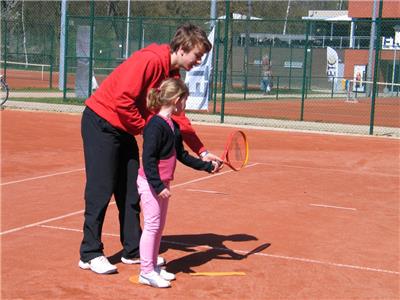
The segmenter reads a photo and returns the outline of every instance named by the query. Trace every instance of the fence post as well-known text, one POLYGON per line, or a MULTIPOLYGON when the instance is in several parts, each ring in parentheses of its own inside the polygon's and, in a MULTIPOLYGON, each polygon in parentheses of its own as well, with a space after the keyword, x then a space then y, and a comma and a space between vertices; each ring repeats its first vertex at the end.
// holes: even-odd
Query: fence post
POLYGON ((65 87, 66 85, 64 81, 66 78, 66 74, 67 70, 65 69, 66 65, 66 56, 67 56, 66 52, 65 52, 67 48, 66 43, 67 45, 67 37, 68 33, 67 29, 68 25, 67 19, 68 19, 67 13, 68 7, 67 0, 61 0, 61 11, 60 40, 59 44, 60 49, 59 58, 59 71, 58 86, 59 90, 63 89, 63 100, 65 100, 65 87))
POLYGON ((376 21, 378 26, 376 26, 377 28, 376 40, 375 51, 375 62, 374 67, 373 84, 373 88, 371 102, 370 124, 369 134, 371 135, 373 134, 374 126, 375 104, 376 92, 377 94, 378 68, 380 51, 381 35, 381 30, 382 12, 383 0, 380 0, 379 5, 379 16, 377 20, 376 21))
POLYGON ((269 49, 268 56, 270 60, 271 62, 272 60, 271 54, 272 50, 272 41, 269 45, 269 49))
POLYGON ((227 0, 224 2, 226 3, 225 7, 226 7, 225 19, 224 38, 224 49, 223 68, 222 82, 221 99, 221 123, 224 123, 224 119, 225 97, 226 83, 227 71, 228 49, 229 24, 230 14, 230 2, 231 1, 227 0))
POLYGON ((144 41, 143 29, 143 20, 141 16, 139 16, 138 19, 138 50, 140 50, 143 46, 144 48, 144 42, 142 44, 142 41, 144 41))
POLYGON ((307 86, 307 90, 311 89, 312 73, 312 68, 313 52, 313 48, 312 46, 308 49, 310 50, 309 71, 307 86))
MULTIPOLYGON (((291 89, 291 79, 292 75, 291 77, 292 71, 292 63, 293 57, 292 59, 293 54, 293 50, 291 42, 290 45, 290 54, 289 69, 289 79, 288 86, 290 91, 291 89)), ((305 66, 304 67, 305 69, 305 66)))
POLYGON ((215 24, 217 33, 216 36, 216 38, 214 38, 214 45, 216 45, 215 49, 215 53, 214 76, 214 98, 213 112, 215 115, 216 111, 216 103, 218 84, 219 77, 218 74, 219 56, 219 52, 220 32, 220 23, 218 20, 215 24))
POLYGON ((245 39, 244 58, 244 68, 245 72, 244 89, 244 100, 246 100, 247 91, 248 87, 248 61, 249 51, 250 35, 249 22, 251 13, 250 9, 250 5, 249 7, 249 12, 246 19, 246 35, 245 39))
POLYGON ((305 99, 309 98, 308 97, 308 83, 309 79, 306 75, 305 80, 306 84, 305 85, 305 99))
POLYGON ((52 78, 53 74, 54 54, 54 37, 55 35, 53 27, 51 30, 52 34, 51 35, 50 52, 50 79, 49 86, 51 90, 53 86, 53 82, 52 78))
POLYGON ((276 93, 276 100, 278 100, 279 94, 279 78, 281 77, 277 76, 277 80, 276 93))
POLYGON ((68 74, 67 70, 68 52, 67 54, 68 48, 68 35, 69 29, 68 31, 69 23, 69 17, 67 14, 65 17, 65 30, 64 37, 65 41, 63 44, 64 48, 63 53, 64 58, 63 59, 63 70, 62 74, 59 70, 59 76, 62 76, 62 84, 63 96, 63 100, 64 102, 66 98, 67 84, 67 74, 68 74))
POLYGON ((8 35, 7 30, 8 32, 8 28, 6 20, 3 20, 4 36, 4 44, 3 42, 4 48, 4 59, 3 74, 5 81, 6 79, 7 75, 7 57, 8 55, 7 50, 7 46, 8 40, 7 42, 8 35))
POLYGON ((247 94, 248 80, 248 70, 247 59, 248 53, 247 46, 245 46, 243 65, 245 74, 244 75, 244 93, 243 97, 245 101, 246 99, 247 94))
POLYGON ((125 59, 128 59, 130 53, 129 50, 130 40, 130 34, 129 36, 130 30, 130 6, 131 2, 132 1, 128 0, 127 7, 127 11, 126 28, 126 35, 125 52, 125 59))
POLYGON ((92 78, 94 73, 93 72, 93 68, 94 40, 94 24, 95 4, 95 0, 91 0, 90 5, 90 43, 89 50, 90 48, 89 59, 89 70, 88 81, 89 79, 88 86, 88 96, 90 97, 92 93, 92 78))
POLYGON ((300 120, 303 121, 304 119, 304 107, 305 93, 306 81, 306 77, 307 67, 306 69, 307 61, 308 45, 310 24, 309 21, 306 21, 306 38, 304 52, 303 72, 302 89, 301 107, 301 111, 300 120))

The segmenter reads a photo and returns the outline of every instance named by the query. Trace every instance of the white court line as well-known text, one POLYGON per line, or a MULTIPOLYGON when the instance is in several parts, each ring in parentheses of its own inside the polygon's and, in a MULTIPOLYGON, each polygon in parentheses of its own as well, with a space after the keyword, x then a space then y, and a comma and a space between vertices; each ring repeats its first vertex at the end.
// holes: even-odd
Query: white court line
POLYGON ((14 232, 40 225, 46 223, 57 220, 61 219, 78 214, 82 214, 84 211, 85 210, 81 210, 79 211, 78 211, 67 214, 52 218, 44 220, 34 223, 19 227, 12 229, 6 231, 0 232, 0 235, 3 235, 14 232))
POLYGON ((215 194, 219 194, 228 195, 227 193, 216 191, 205 190, 197 189, 186 189, 186 191, 197 192, 204 193, 215 194))
MULTIPOLYGON (((3 235, 14 232, 29 228, 46 223, 56 220, 62 219, 71 216, 85 212, 83 211, 85 210, 80 210, 75 212, 74 212, 45 220, 38 222, 18 227, 8 230, 1 232, 0 231, 0 236, 3 235)), ((208 176, 204 176, 204 177, 189 181, 181 183, 176 185, 172 185, 171 187, 178 187, 192 183, 201 181, 205 180, 228 173, 234 171, 224 171, 226 172, 221 172, 208 176)), ((258 164, 252 164, 245 167, 249 167, 257 165, 258 164)), ((115 204, 114 200, 113 202, 110 202, 110 204, 115 204)), ((55 174, 51 175, 47 175, 50 176, 54 176, 55 174)), ((72 172, 74 171, 70 171, 68 172, 72 172)))
MULTIPOLYGON (((61 230, 68 231, 83 233, 83 230, 81 229, 68 228, 64 227, 56 226, 42 225, 38 225, 38 227, 42 227, 45 228, 61 230)), ((107 236, 119 237, 119 235, 118 234, 106 233, 103 232, 102 235, 107 236)))
POLYGON ((351 210, 355 211, 357 210, 356 208, 352 208, 346 207, 336 206, 321 204, 315 204, 311 203, 308 205, 313 206, 328 208, 340 209, 347 210, 351 210))
POLYGON ((394 175, 392 174, 388 174, 377 172, 360 171, 346 170, 335 168, 321 167, 305 166, 301 166, 282 163, 277 163, 261 162, 257 164, 266 165, 268 165, 278 167, 285 167, 301 169, 306 169, 322 171, 329 172, 338 172, 352 174, 360 175, 379 176, 386 177, 399 178, 398 174, 394 175))
MULTIPOLYGON (((200 181, 218 176, 224 175, 228 173, 234 172, 236 171, 230 170, 226 171, 220 172, 207 176, 203 177, 186 182, 180 184, 172 185, 171 188, 179 187, 184 185, 200 181)), ((254 164, 247 165, 243 168, 247 168, 252 167, 260 164, 258 163, 252 163, 254 164)))
POLYGON ((13 184, 23 182, 35 180, 45 178, 61 175, 67 174, 80 171, 85 170, 84 168, 79 168, 81 169, 76 169, 68 171, 55 173, 51 174, 34 177, 24 179, 20 180, 13 181, 2 183, 0 184, 1 186, 13 184))
MULTIPOLYGON (((355 269, 365 271, 369 271, 381 273, 400 275, 400 272, 397 271, 381 269, 355 265, 338 263, 317 260, 298 257, 271 254, 261 253, 253 253, 252 255, 274 258, 287 260, 292 261, 298 261, 306 263, 317 264, 336 267, 340 268, 355 269)), ((215 247, 204 245, 189 244, 185 243, 161 240, 162 243, 171 244, 181 245, 187 247, 197 247, 205 249, 214 249, 219 251, 223 251, 230 252, 232 251, 236 253, 247 254, 249 251, 230 249, 215 247)), ((70 231, 78 232, 82 233, 84 231, 82 230, 62 227, 42 225, 38 225, 41 227, 52 229, 70 231)), ((115 234, 107 233, 103 233, 103 235, 111 236, 119 238, 119 235, 115 234)))

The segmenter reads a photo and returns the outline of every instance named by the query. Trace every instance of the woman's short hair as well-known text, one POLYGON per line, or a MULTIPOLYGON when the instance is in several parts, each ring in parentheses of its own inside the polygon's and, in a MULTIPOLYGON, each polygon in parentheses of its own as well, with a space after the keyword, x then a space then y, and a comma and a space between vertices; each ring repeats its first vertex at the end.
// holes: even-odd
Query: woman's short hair
POLYGON ((189 52, 197 46, 203 49, 205 53, 209 52, 211 50, 212 46, 204 30, 198 26, 188 23, 178 27, 172 40, 170 44, 171 52, 175 52, 181 47, 185 52, 189 52))

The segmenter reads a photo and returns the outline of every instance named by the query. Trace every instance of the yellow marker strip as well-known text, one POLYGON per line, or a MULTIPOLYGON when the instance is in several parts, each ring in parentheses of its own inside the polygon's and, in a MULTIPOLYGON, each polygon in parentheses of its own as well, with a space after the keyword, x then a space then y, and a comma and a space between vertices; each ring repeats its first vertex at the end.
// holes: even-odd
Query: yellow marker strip
POLYGON ((192 276, 243 276, 247 274, 244 272, 198 272, 196 273, 188 273, 192 276))
POLYGON ((129 276, 129 281, 133 283, 138 284, 139 283, 138 280, 138 275, 134 275, 130 277, 129 276))

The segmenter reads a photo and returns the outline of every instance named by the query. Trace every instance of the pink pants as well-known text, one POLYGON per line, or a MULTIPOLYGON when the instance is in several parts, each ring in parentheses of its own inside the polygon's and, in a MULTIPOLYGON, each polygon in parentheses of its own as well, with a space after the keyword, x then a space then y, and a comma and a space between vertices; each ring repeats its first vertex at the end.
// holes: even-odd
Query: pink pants
POLYGON ((144 273, 148 273, 154 270, 157 265, 157 257, 159 253, 161 239, 163 230, 165 225, 168 206, 168 200, 160 200, 157 195, 146 179, 139 175, 137 180, 138 190, 141 200, 141 206, 144 218, 144 223, 143 230, 140 241, 140 251, 141 271, 144 273))

